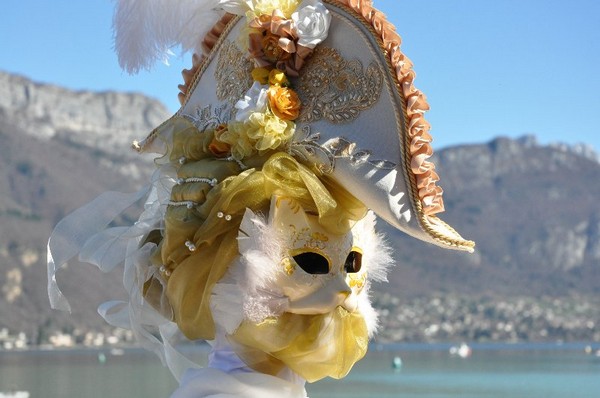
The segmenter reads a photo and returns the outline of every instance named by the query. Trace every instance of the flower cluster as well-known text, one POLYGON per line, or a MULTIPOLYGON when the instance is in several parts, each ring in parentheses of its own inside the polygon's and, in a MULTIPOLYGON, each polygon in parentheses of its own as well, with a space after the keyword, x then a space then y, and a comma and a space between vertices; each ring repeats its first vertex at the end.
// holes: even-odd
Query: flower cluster
POLYGON ((319 0, 305 0, 290 13, 290 4, 293 0, 284 1, 270 0, 269 3, 273 8, 264 7, 264 1, 258 0, 262 14, 257 15, 255 6, 254 12, 250 11, 246 13, 250 30, 248 44, 250 53, 258 65, 263 67, 270 65, 284 71, 290 76, 296 76, 307 58, 312 52, 316 45, 323 41, 327 37, 331 19, 330 13, 319 0), (285 3, 283 8, 277 7, 277 3, 285 3))
POLYGON ((297 93, 292 89, 288 76, 297 76, 306 58, 312 53, 313 49, 327 37, 331 19, 329 12, 319 0, 305 0, 301 3, 297 0, 220 0, 220 5, 225 11, 246 17, 248 29, 244 31, 248 36, 248 49, 256 67, 252 73, 254 84, 236 104, 236 119, 215 129, 213 142, 209 146, 209 150, 216 156, 220 157, 230 154, 234 158, 240 160, 256 153, 262 154, 266 151, 280 148, 291 140, 295 131, 295 122, 300 113, 301 103, 297 93))

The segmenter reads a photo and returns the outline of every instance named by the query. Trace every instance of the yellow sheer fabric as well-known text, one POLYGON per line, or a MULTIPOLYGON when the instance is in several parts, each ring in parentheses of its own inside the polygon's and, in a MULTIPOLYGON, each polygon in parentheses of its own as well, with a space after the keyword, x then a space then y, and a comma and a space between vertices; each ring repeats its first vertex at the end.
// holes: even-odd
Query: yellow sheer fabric
POLYGON ((311 383, 326 377, 341 378, 347 375, 354 364, 366 354, 368 343, 368 334, 366 324, 362 316, 358 312, 350 313, 341 307, 337 307, 332 313, 318 315, 301 315, 286 313, 277 318, 269 319, 259 324, 244 322, 232 337, 232 341, 243 344, 235 350, 247 365, 260 372, 275 375, 279 372, 284 364, 311 383))

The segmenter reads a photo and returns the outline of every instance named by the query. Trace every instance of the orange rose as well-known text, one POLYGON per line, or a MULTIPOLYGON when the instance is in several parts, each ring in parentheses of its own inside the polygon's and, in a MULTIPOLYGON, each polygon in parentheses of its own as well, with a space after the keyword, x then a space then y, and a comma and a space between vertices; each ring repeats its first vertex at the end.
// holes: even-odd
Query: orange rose
POLYGON ((298 118, 300 112, 301 104, 300 100, 296 92, 289 88, 278 86, 272 86, 268 89, 267 96, 269 102, 270 108, 275 115, 284 120, 292 121, 298 118))
POLYGON ((222 134, 224 134, 228 129, 226 124, 221 124, 215 129, 213 138, 211 142, 208 147, 209 150, 215 157, 220 158, 227 156, 231 150, 231 146, 228 144, 219 140, 222 134))

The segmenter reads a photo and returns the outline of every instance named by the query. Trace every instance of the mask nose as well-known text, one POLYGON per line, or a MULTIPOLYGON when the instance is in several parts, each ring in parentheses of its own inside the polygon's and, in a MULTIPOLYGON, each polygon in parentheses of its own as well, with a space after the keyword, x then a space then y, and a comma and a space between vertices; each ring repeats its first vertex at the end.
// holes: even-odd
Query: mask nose
POLYGON ((352 292, 352 289, 347 282, 346 279, 345 275, 343 273, 339 273, 334 280, 332 284, 332 289, 335 289, 341 295, 345 296, 345 297, 349 296, 352 292))
POLYGON ((344 275, 340 274, 330 279, 317 290, 310 294, 297 300, 291 301, 288 308, 288 312, 300 314, 321 314, 330 312, 338 306, 342 305, 348 298, 352 296, 352 288, 346 283, 344 275))
POLYGON ((336 286, 338 289, 338 296, 342 299, 339 303, 343 308, 350 312, 356 311, 358 307, 358 302, 356 294, 354 294, 352 289, 347 282, 344 274, 342 272, 336 279, 336 286))

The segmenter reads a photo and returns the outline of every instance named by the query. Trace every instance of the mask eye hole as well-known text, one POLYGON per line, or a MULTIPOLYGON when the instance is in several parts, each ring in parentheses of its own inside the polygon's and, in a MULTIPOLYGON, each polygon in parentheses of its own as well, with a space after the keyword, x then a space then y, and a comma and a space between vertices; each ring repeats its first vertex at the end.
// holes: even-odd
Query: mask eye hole
POLYGON ((323 256, 317 253, 310 252, 306 252, 293 256, 295 261, 306 273, 311 274, 328 274, 329 270, 329 263, 327 259, 323 256))
POLYGON ((356 273, 360 271, 362 264, 362 255, 360 252, 356 251, 351 251, 348 255, 345 262, 344 269, 347 273, 356 273))

